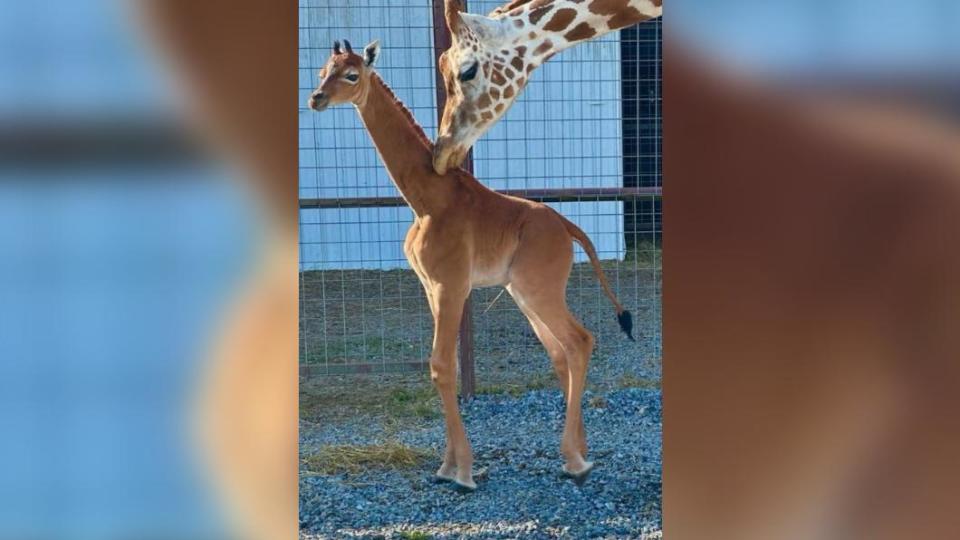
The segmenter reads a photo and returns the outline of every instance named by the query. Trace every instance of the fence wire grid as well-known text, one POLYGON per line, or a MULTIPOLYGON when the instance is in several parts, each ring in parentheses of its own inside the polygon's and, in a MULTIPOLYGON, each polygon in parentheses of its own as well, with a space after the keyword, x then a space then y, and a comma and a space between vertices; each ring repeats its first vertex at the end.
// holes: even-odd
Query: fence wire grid
MULTIPOLYGON (((356 201, 398 197, 354 108, 344 106, 315 114, 305 104, 334 40, 349 39, 357 49, 377 38, 382 44, 377 70, 434 140, 438 125, 432 0, 301 0, 299 34, 300 320, 300 373, 311 376, 426 371, 432 340, 432 320, 421 285, 404 258, 401 244, 414 216, 406 206, 366 206, 356 201)), ((509 113, 474 146, 473 159, 475 176, 490 188, 518 190, 661 187, 661 22, 657 19, 572 47, 539 68, 509 113)), ((636 344, 620 334, 611 306, 578 245, 567 291, 570 309, 598 339, 592 362, 629 364, 642 361, 659 365, 661 351, 660 318, 660 199, 655 196, 622 196, 618 200, 588 195, 550 205, 580 226, 592 239, 617 296, 635 314, 636 344)), ((521 365, 536 365, 551 373, 546 353, 510 296, 499 287, 474 290, 472 297, 473 333, 473 346, 478 381, 521 365)), ((488 13, 503 2, 469 0, 471 13, 488 13)))

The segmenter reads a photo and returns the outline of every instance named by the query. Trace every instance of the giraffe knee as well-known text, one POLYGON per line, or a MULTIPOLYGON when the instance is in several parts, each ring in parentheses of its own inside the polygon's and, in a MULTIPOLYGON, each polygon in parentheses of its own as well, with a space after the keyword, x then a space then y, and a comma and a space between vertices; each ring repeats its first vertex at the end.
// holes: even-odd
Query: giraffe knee
POLYGON ((559 345, 547 348, 547 352, 549 356, 554 362, 556 364, 560 365, 566 362, 564 351, 559 345))
POLYGON ((430 373, 432 382, 437 385, 442 385, 454 380, 455 380, 455 374, 453 371, 451 363, 447 362, 440 358, 435 357, 431 357, 429 362, 430 366, 430 373))
POLYGON ((584 349, 587 353, 589 355, 592 351, 595 345, 595 339, 593 335, 588 331, 582 329, 580 338, 584 349))
POLYGON ((592 334, 584 329, 577 329, 570 338, 568 347, 572 353, 568 355, 568 361, 572 363, 572 367, 582 367, 587 363, 592 353, 593 348, 595 344, 595 340, 592 334))

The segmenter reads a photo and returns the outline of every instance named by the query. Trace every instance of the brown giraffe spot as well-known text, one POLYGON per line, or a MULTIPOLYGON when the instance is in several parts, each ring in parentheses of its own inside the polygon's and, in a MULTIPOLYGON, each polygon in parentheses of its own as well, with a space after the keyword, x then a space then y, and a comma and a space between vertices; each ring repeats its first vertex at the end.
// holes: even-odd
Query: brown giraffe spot
POLYGON ((491 98, 490 98, 489 94, 483 94, 479 99, 476 104, 477 108, 481 109, 485 109, 489 107, 492 102, 491 98))
POLYGON ((503 6, 496 8, 495 12, 503 10, 511 10, 515 8, 522 8, 523 5, 528 3, 531 0, 512 0, 503 6))
POLYGON ((662 0, 652 0, 653 5, 656 7, 662 7, 662 0))
POLYGON ((528 74, 534 70, 535 68, 534 64, 528 64, 526 67, 526 71, 528 74))
POLYGON ((514 90, 512 86, 508 86, 505 90, 503 94, 504 98, 508 99, 514 96, 514 90))
POLYGON ((502 112, 506 106, 502 103, 499 104, 497 104, 495 108, 495 112, 498 114, 502 112))
POLYGON ((492 120, 494 116, 494 114, 489 111, 484 111, 481 115, 482 120, 487 121, 492 120))
POLYGON ((469 121, 472 125, 473 124, 477 123, 478 119, 478 116, 475 114, 470 114, 469 117, 469 121))
POLYGON ((518 57, 514 57, 511 62, 511 65, 518 71, 522 71, 524 65, 523 61, 519 58, 518 57))
POLYGON ((524 25, 525 24, 523 20, 521 19, 515 19, 514 22, 514 26, 518 28, 522 28, 524 25))
POLYGON ((499 89, 495 88, 491 88, 489 92, 490 97, 494 100, 499 100, 501 95, 499 89))
POLYGON ((520 58, 522 58, 525 54, 527 50, 527 46, 520 46, 515 49, 520 58))
POLYGON ((629 5, 629 0, 593 0, 588 7, 590 12, 602 15, 614 15, 626 9, 629 5))
POLYGON ((551 48, 553 44, 550 40, 546 40, 537 47, 533 52, 534 56, 538 56, 543 54, 551 48))
POLYGON ((553 5, 549 5, 536 8, 531 10, 529 14, 529 19, 532 24, 536 24, 552 9, 553 5))
POLYGON ((528 34, 528 38, 532 40, 533 39, 536 37, 536 33, 535 32, 531 32, 528 34))
POLYGON ((630 8, 627 10, 618 14, 609 20, 607 24, 611 30, 615 30, 633 25, 647 18, 639 11, 634 8, 630 8))
POLYGON ((504 86, 507 82, 507 81, 499 70, 494 69, 491 76, 491 81, 495 84, 499 86, 504 86))
POLYGON ((556 11, 556 12, 551 19, 543 28, 548 31, 558 32, 566 28, 576 18, 577 12, 575 9, 569 8, 563 8, 556 11))
POLYGON ((544 56, 543 61, 544 62, 545 62, 552 58, 556 53, 556 51, 553 51, 544 56))
POLYGON ((571 42, 580 41, 593 37, 597 32, 590 24, 583 22, 575 27, 574 29, 564 35, 565 39, 571 42))
POLYGON ((519 88, 523 88, 524 85, 526 81, 525 77, 522 77, 522 76, 518 79, 517 84, 519 88))
POLYGON ((490 76, 490 68, 489 64, 485 63, 483 65, 483 71, 485 76, 488 77, 490 76))
POLYGON ((553 0, 536 0, 530 4, 531 8, 529 12, 529 19, 532 24, 536 24, 548 13, 553 9, 553 0))
POLYGON ((504 71, 503 71, 507 79, 513 79, 515 75, 515 72, 509 68, 505 68, 504 71))

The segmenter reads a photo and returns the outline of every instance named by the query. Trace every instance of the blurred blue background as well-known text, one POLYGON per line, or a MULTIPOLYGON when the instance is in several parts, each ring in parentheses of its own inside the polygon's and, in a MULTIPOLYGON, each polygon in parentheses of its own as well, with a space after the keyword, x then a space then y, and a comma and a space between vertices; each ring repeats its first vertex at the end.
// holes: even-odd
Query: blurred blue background
POLYGON ((250 202, 218 166, 193 154, 178 156, 177 143, 155 156, 129 157, 123 149, 134 140, 170 142, 173 112, 172 99, 155 61, 150 59, 122 3, 105 1, 0 1, 0 538, 91 539, 128 538, 213 538, 223 536, 216 507, 208 496, 186 437, 190 395, 211 335, 251 256, 250 202))
POLYGON ((861 73, 886 72, 934 74, 956 77, 955 69, 960 65, 960 3, 953 0, 921 0, 910 2, 891 0, 855 0, 825 1, 793 0, 774 2, 763 0, 701 0, 697 2, 670 2, 665 9, 665 20, 670 38, 680 38, 688 46, 741 63, 752 70, 775 74, 798 72, 820 72, 861 73))
POLYGON ((82 2, 63 0, 38 0, 32 1, 0 0, 0 96, 0 114, 7 117, 33 115, 72 117, 112 116, 155 113, 169 107, 170 101, 155 63, 144 55, 144 45, 137 40, 137 30, 129 22, 133 8, 118 0, 90 0, 82 2))

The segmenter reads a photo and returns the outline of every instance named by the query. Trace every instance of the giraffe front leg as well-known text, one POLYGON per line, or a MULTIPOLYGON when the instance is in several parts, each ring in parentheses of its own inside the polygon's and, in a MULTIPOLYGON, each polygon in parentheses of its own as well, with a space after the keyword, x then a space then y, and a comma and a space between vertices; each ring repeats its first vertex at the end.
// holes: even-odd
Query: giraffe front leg
POLYGON ((471 449, 460 414, 457 399, 456 377, 457 373, 456 350, 457 336, 465 300, 469 291, 469 287, 453 289, 442 286, 432 287, 433 299, 436 306, 433 350, 430 360, 431 377, 441 397, 446 425, 446 449, 443 463, 436 474, 438 479, 452 481, 460 491, 472 491, 476 489, 472 473, 473 458, 471 449))
MULTIPOLYGON (((445 421, 446 427, 446 447, 442 463, 435 475, 436 480, 443 482, 451 482, 455 480, 456 472, 456 459, 452 442, 453 436, 450 427, 450 423, 445 421)), ((421 280, 425 290, 429 306, 435 322, 435 334, 436 332, 436 321, 438 309, 432 291, 427 280, 421 276, 421 280)), ((432 351, 430 364, 431 366, 431 377, 439 392, 440 389, 438 383, 443 367, 439 365, 435 369, 433 359, 434 355, 432 351)))

